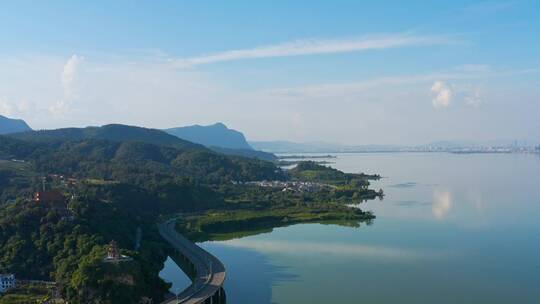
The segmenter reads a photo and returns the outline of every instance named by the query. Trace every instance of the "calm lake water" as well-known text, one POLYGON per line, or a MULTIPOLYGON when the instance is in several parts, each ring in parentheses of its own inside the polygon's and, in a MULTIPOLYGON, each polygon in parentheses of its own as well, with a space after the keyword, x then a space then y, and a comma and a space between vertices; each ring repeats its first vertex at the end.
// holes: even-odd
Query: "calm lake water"
MULTIPOLYGON (((229 304, 369 303, 540 303, 540 155, 506 154, 387 153, 363 153, 359 154, 339 154, 331 166, 347 172, 379 173, 386 178, 372 184, 374 188, 383 188, 386 194, 383 201, 376 200, 361 204, 360 208, 373 211, 377 217, 372 225, 355 228, 332 225, 306 224, 276 229, 272 232, 223 242, 207 242, 200 245, 222 259, 228 270, 226 289, 229 304)), ((174 283, 173 289, 180 289, 188 285, 187 277, 179 273, 173 261, 168 261, 161 277, 174 283)))

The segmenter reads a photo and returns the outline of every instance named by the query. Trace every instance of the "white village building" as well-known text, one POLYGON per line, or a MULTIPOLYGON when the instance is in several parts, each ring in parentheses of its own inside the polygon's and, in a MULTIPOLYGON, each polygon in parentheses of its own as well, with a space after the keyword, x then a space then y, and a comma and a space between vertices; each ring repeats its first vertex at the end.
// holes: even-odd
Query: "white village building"
POLYGON ((16 280, 14 275, 12 274, 0 274, 0 293, 3 293, 9 289, 17 287, 16 286, 16 280))

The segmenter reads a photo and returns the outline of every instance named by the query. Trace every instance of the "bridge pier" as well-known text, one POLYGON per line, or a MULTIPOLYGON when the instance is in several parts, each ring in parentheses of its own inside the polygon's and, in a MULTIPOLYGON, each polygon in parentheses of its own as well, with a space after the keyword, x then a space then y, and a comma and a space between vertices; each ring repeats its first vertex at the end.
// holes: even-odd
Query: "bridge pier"
POLYGON ((225 293, 223 288, 221 288, 213 295, 211 304, 226 304, 226 300, 225 293))

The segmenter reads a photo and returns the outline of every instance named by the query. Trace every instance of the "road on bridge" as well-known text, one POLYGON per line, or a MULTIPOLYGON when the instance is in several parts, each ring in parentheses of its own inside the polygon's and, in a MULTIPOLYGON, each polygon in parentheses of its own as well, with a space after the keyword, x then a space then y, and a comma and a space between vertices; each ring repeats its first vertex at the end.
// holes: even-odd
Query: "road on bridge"
POLYGON ((211 254, 195 244, 180 234, 175 229, 175 218, 158 225, 159 231, 162 237, 175 249, 188 260, 194 267, 196 275, 191 285, 175 297, 162 302, 164 304, 189 304, 210 303, 212 304, 225 303, 225 296, 223 288, 226 276, 226 271, 224 266, 221 261, 211 254))

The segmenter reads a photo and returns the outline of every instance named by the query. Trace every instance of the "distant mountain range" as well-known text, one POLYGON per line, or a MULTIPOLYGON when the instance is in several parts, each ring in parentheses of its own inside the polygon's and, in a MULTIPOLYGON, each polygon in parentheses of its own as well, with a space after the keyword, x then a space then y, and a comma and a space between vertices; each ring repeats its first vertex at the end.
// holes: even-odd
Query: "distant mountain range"
POLYGON ((208 149, 221 154, 239 156, 270 161, 275 161, 279 159, 272 153, 329 153, 352 152, 380 152, 435 151, 461 152, 480 151, 525 151, 536 145, 522 140, 496 140, 479 142, 469 141, 444 141, 434 142, 424 145, 409 146, 389 145, 345 145, 337 143, 317 142, 298 143, 289 141, 247 141, 244 135, 240 132, 229 128, 222 123, 205 126, 198 125, 173 128, 162 130, 116 124, 105 125, 101 127, 69 128, 33 131, 24 120, 12 119, 0 115, 0 134, 28 141, 43 142, 73 140, 98 139, 113 141, 123 141, 142 142, 173 147, 180 149, 208 149))
POLYGON ((149 144, 172 147, 184 150, 211 150, 217 153, 271 161, 278 160, 274 154, 255 150, 248 145, 243 134, 237 131, 229 129, 222 124, 218 124, 206 127, 201 126, 181 128, 176 128, 164 131, 162 130, 116 124, 111 124, 98 127, 74 128, 66 128, 50 130, 44 130, 34 131, 29 128, 14 132, 10 132, 7 136, 18 139, 33 142, 50 142, 77 141, 91 139, 104 140, 120 142, 141 142, 149 144), (188 136, 181 137, 173 134, 184 134, 184 131, 188 136), (248 147, 246 148, 233 148, 235 147, 248 147), (227 147, 218 146, 222 144, 227 147), (200 139, 196 136, 200 134, 200 139))
MULTIPOLYGON (((115 124, 99 127, 73 128, 39 131, 31 131, 0 136, 0 159, 3 164, 7 160, 32 161, 32 167, 39 172, 53 172, 75 176, 81 174, 107 180, 119 180, 129 183, 141 183, 152 187, 159 183, 182 182, 182 178, 195 178, 213 183, 227 181, 245 181, 284 178, 274 163, 242 157, 225 155, 212 151, 204 146, 183 140, 160 130, 115 124)), ((5 172, 0 172, 0 190, 6 177, 5 172)))
POLYGON ((100 127, 72 128, 68 128, 49 130, 30 131, 19 133, 9 134, 10 137, 33 142, 46 142, 83 140, 88 139, 93 139, 123 142, 141 142, 158 145, 174 147, 180 149, 206 149, 202 146, 176 137, 160 130, 116 124, 111 124, 100 127))
POLYGON ((248 143, 243 133, 229 128, 222 123, 218 123, 207 126, 196 125, 183 127, 172 128, 164 130, 166 132, 179 138, 203 145, 216 152, 228 155, 235 155, 252 158, 256 158, 264 160, 273 161, 277 159, 277 157, 271 153, 254 150, 248 143))
POLYGON ((242 133, 232 129, 227 128, 223 123, 217 123, 212 125, 206 126, 197 125, 173 128, 164 130, 165 132, 188 141, 201 144, 208 147, 213 146, 230 149, 254 150, 248 143, 242 133))
POLYGON ((15 133, 19 132, 30 131, 31 129, 25 121, 20 119, 13 119, 0 115, 0 134, 6 134, 15 133))

